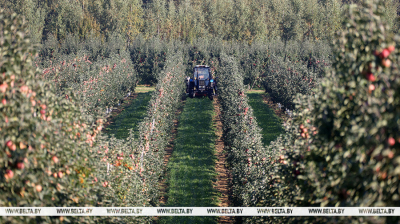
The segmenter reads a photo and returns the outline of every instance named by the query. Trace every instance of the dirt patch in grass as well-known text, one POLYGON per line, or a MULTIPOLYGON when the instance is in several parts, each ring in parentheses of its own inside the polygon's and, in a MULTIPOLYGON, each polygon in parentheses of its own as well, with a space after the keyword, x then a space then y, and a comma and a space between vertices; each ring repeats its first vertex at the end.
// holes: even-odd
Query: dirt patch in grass
MULTIPOLYGON (((231 184, 232 178, 228 168, 227 167, 227 152, 224 151, 224 142, 222 138, 223 132, 222 130, 223 126, 221 119, 220 105, 217 98, 214 98, 213 104, 216 115, 213 119, 214 124, 216 128, 216 133, 217 137, 216 142, 216 156, 217 158, 215 170, 218 173, 216 182, 214 184, 214 188, 220 193, 218 206, 223 207, 230 207, 232 206, 230 198, 232 194, 231 184)), ((229 224, 234 222, 234 217, 230 216, 222 216, 218 218, 218 223, 229 224)))

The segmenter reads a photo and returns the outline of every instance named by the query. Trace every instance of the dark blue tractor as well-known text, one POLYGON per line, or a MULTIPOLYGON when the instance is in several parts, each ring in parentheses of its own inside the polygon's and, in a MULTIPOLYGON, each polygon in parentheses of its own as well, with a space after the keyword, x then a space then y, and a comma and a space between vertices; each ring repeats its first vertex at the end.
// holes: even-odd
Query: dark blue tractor
POLYGON ((208 96, 212 101, 216 90, 216 83, 212 76, 210 69, 210 67, 205 65, 196 65, 193 70, 193 77, 187 77, 187 84, 186 93, 188 93, 191 98, 198 96, 208 96))

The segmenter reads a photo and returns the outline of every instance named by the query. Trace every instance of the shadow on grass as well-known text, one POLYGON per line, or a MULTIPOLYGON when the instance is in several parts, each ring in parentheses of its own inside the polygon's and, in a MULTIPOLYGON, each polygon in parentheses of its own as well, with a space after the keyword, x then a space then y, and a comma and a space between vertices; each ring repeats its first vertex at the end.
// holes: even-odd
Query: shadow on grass
MULTIPOLYGON (((217 207, 217 202, 218 198, 216 190, 212 187, 213 181, 216 177, 215 164, 216 159, 215 155, 215 144, 216 136, 212 121, 214 110, 212 102, 207 98, 196 98, 192 99, 188 98, 184 108, 180 116, 180 122, 173 152, 168 164, 168 174, 167 178, 168 190, 168 202, 162 206, 171 207, 217 207)), ((217 223, 217 217, 203 217, 191 216, 181 217, 176 216, 172 217, 160 217, 157 223, 217 223)))
POLYGON ((282 121, 281 120, 267 104, 263 102, 262 92, 253 93, 255 92, 247 94, 249 100, 248 101, 253 110, 255 116, 257 120, 258 125, 262 128, 262 132, 263 140, 264 145, 269 145, 271 141, 274 141, 278 136, 284 132, 282 125, 282 121))
POLYGON ((147 110, 148 104, 151 98, 151 92, 144 93, 137 93, 137 98, 133 100, 131 104, 124 108, 124 109, 118 116, 114 118, 113 123, 110 124, 106 129, 107 134, 110 135, 114 134, 116 138, 121 139, 126 139, 129 135, 129 129, 133 128, 134 132, 134 137, 138 139, 138 133, 137 126, 139 123, 145 117, 147 110))

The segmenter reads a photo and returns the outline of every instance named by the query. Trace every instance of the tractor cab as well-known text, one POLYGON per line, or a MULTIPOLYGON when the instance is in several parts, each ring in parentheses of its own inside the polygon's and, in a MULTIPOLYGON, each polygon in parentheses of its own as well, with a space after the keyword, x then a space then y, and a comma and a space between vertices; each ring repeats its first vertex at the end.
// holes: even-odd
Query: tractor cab
POLYGON ((199 80, 209 80, 211 72, 210 73, 210 68, 207 66, 201 67, 196 66, 193 70, 194 70, 193 73, 194 74, 193 77, 196 81, 196 79, 199 80))

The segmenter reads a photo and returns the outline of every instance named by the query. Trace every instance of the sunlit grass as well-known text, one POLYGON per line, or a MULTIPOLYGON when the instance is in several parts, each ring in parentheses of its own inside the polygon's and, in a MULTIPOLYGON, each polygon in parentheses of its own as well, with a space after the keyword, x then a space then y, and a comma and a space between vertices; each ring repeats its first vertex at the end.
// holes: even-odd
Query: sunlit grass
POLYGON ((258 89, 254 89, 252 90, 247 90, 246 92, 247 94, 252 93, 263 93, 266 91, 264 90, 258 89))
POLYGON ((150 92, 155 90, 155 87, 153 86, 149 86, 139 85, 135 87, 135 92, 137 93, 141 93, 150 92))

